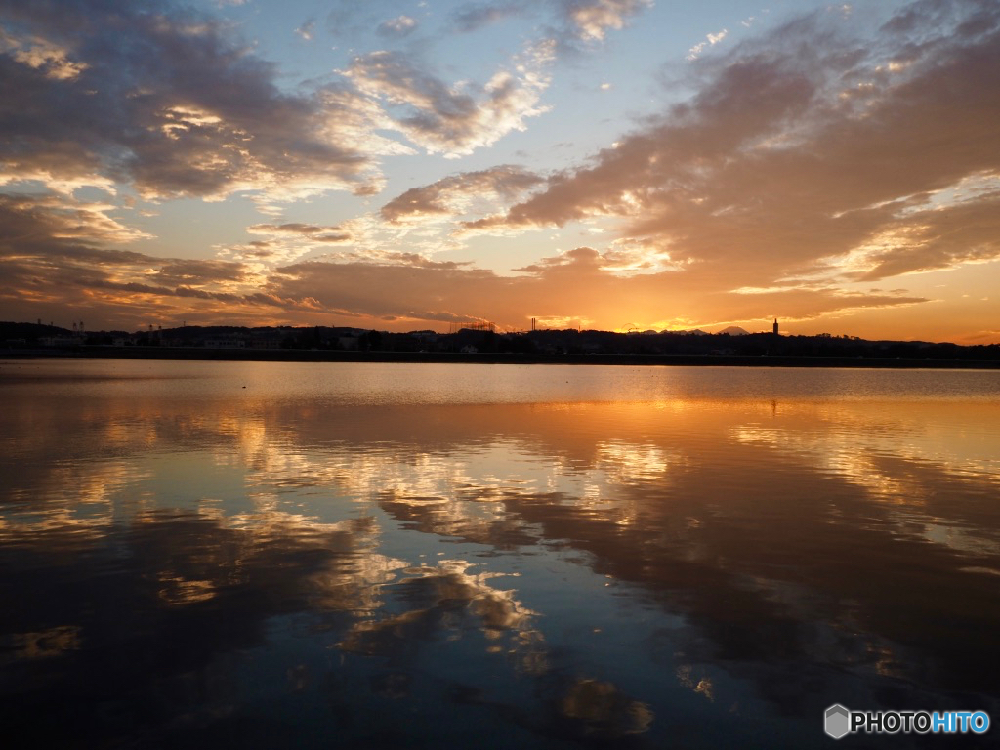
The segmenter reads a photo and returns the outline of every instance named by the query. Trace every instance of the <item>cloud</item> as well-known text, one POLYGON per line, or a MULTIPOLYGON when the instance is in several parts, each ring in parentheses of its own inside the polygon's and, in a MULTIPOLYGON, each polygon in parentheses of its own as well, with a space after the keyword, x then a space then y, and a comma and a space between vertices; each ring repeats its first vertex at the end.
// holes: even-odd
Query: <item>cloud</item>
POLYGON ((470 153, 479 147, 491 145, 511 131, 524 129, 524 119, 544 113, 547 108, 539 104, 540 95, 548 87, 549 79, 544 70, 553 57, 553 44, 543 43, 528 48, 515 62, 513 71, 500 69, 482 86, 465 83, 449 85, 401 52, 377 51, 356 57, 350 67, 342 72, 361 92, 384 105, 394 127, 412 142, 431 152, 453 157, 470 153))
POLYGON ((414 19, 405 15, 401 15, 396 18, 384 21, 377 28, 377 33, 382 36, 399 38, 410 35, 418 26, 418 22, 414 19))
POLYGON ((73 61, 68 58, 69 51, 43 39, 35 38, 20 40, 6 34, 0 28, 0 50, 10 54, 15 61, 40 72, 46 78, 62 81, 75 79, 89 66, 85 63, 73 61))
POLYGON ((286 223, 281 225, 269 224, 259 224, 248 227, 247 231, 256 234, 283 235, 295 237, 305 237, 314 242, 333 243, 349 242, 352 238, 351 233, 343 231, 336 227, 327 227, 297 223, 286 223))
POLYGON ((356 233, 342 226, 324 226, 293 222, 280 223, 264 223, 252 225, 245 230, 251 235, 267 237, 265 240, 254 240, 241 244, 231 244, 217 249, 221 257, 246 264, 253 269, 259 282, 269 270, 277 265, 290 263, 311 254, 328 251, 332 248, 353 247, 357 239, 356 233))
POLYGON ((358 115, 366 107, 348 92, 288 94, 276 88, 274 67, 257 56, 220 21, 164 2, 153 13, 124 0, 73 3, 41 2, 6 7, 0 14, 0 27, 6 29, 0 49, 0 123, 0 156, 7 184, 32 180, 68 184, 132 183, 147 199, 180 196, 223 197, 237 191, 256 191, 280 200, 330 189, 369 190, 380 178, 375 157, 386 150, 385 140, 357 139, 358 115))
POLYGON ((715 33, 709 33, 706 37, 706 41, 697 44, 690 48, 689 53, 686 59, 690 61, 697 59, 706 47, 715 45, 725 39, 728 34, 728 29, 723 29, 719 32, 715 33))
POLYGON ((570 269, 574 271, 578 271, 585 268, 590 269, 600 269, 604 266, 601 254, 595 249, 588 247, 579 247, 557 256, 544 258, 537 263, 517 270, 522 272, 543 275, 556 269, 570 269))
POLYGON ((362 325, 411 330, 450 320, 491 319, 506 327, 524 328, 530 318, 618 327, 636 320, 649 320, 649 309, 665 310, 657 327, 670 327, 671 311, 701 309, 707 303, 713 317, 696 321, 700 325, 759 318, 761 308, 781 309, 783 317, 807 318, 816 314, 917 304, 922 298, 894 293, 847 294, 830 286, 768 290, 759 295, 732 294, 719 287, 719 279, 660 271, 674 262, 663 248, 624 242, 603 253, 591 247, 576 248, 520 269, 518 275, 505 276, 458 261, 437 261, 423 254, 390 248, 362 257, 348 248, 336 261, 303 260, 273 268, 288 248, 321 246, 312 239, 337 232, 340 228, 297 223, 253 225, 251 232, 269 238, 248 243, 243 258, 212 260, 157 258, 130 250, 110 248, 94 231, 88 240, 58 234, 70 218, 58 207, 7 196, 0 203, 0 224, 19 233, 0 242, 0 273, 6 281, 0 296, 0 313, 59 320, 69 309, 91 327, 144 327, 147 322, 175 323, 180 319, 209 322, 298 322, 349 318, 362 325))
POLYGON ((470 5, 466 5, 454 11, 452 18, 452 25, 458 31, 464 33, 474 32, 482 28, 522 14, 529 8, 528 4, 524 2, 501 2, 470 5))
POLYGON ((793 20, 757 39, 742 43, 726 56, 696 61, 690 68, 697 94, 580 167, 549 176, 546 185, 505 212, 465 223, 468 232, 510 230, 581 222, 613 227, 619 237, 661 242, 676 262, 686 263, 685 283, 720 286, 736 276, 746 285, 766 286, 788 274, 823 273, 846 280, 941 268, 1000 257, 996 195, 987 185, 1000 173, 1000 89, 992 84, 1000 75, 1000 7, 975 2, 917 3, 902 11, 870 38, 848 17, 827 10, 793 20), (988 187, 955 197, 973 179, 988 187))
POLYGON ((297 28, 295 31, 304 41, 312 41, 314 37, 315 27, 316 23, 315 19, 310 19, 297 28))
MULTIPOLYGON (((685 317, 698 326, 762 319, 764 310, 797 319, 923 305, 928 293, 871 291, 873 280, 1000 260, 1000 89, 1000 7, 975 0, 919 0, 894 13, 882 27, 836 8, 817 11, 683 65, 682 85, 692 96, 639 123, 613 145, 564 170, 542 174, 511 165, 468 168, 380 201, 373 212, 328 226, 273 218, 249 227, 246 242, 218 247, 220 259, 198 263, 137 253, 146 235, 127 221, 134 194, 152 199, 186 196, 217 199, 245 190, 272 212, 280 201, 343 188, 368 196, 383 189, 379 158, 421 150, 458 157, 493 143, 541 113, 557 41, 527 47, 485 82, 446 80, 412 50, 360 53, 334 82, 307 82, 292 93, 278 87, 277 71, 219 21, 167 3, 148 13, 122 0, 74 3, 38 2, 0 10, 0 204, 3 310, 36 310, 48 320, 59 308, 163 320, 177 314, 303 321, 334 315, 420 327, 428 321, 482 317, 517 327, 530 317, 663 327, 685 317), (562 226, 559 249, 512 252, 517 271, 506 276, 469 266, 461 242, 503 250, 494 236, 562 226)), ((551 0, 542 12, 516 1, 466 6, 449 19, 454 30, 472 30, 514 14, 547 13, 565 42, 595 43, 645 9, 646 3, 551 0)), ((397 11, 383 3, 359 9, 368 34, 397 11)))
POLYGON ((315 312, 315 301, 279 297, 259 288, 260 278, 254 269, 243 263, 224 260, 157 258, 140 252, 108 246, 136 240, 136 234, 122 228, 93 206, 58 195, 0 195, 0 225, 6 230, 0 239, 0 272, 5 282, 0 293, 0 310, 5 316, 22 317, 29 311, 52 320, 64 318, 69 310, 91 321, 91 328, 142 324, 151 320, 161 320, 172 314, 194 316, 200 311, 210 314, 258 316, 262 307, 284 312, 315 312), (189 300, 181 308, 179 299, 189 300))
POLYGON ((387 16, 398 11, 399 3, 395 0, 365 0, 365 2, 347 2, 329 3, 332 7, 326 18, 326 29, 335 37, 354 40, 374 30, 377 34, 379 25, 384 22, 387 16))
POLYGON ((652 5, 651 0, 559 0, 558 4, 564 20, 577 36, 584 41, 603 41, 608 29, 622 29, 629 18, 640 13, 652 5))
POLYGON ((213 282, 238 282, 246 279, 246 269, 242 264, 219 260, 207 260, 185 259, 183 260, 170 260, 163 262, 158 269, 147 274, 147 278, 159 284, 179 286, 187 286, 193 284, 207 284, 213 282))
POLYGON ((423 327, 447 315, 454 320, 490 319, 505 327, 525 328, 531 317, 575 322, 601 321, 602 327, 617 328, 636 320, 649 321, 649 309, 665 308, 657 327, 668 328, 677 311, 701 309, 708 294, 712 317, 693 321, 704 326, 762 320, 761 309, 781 309, 784 318, 810 319, 819 315, 908 306, 927 301, 922 297, 893 294, 848 294, 836 288, 792 289, 763 298, 734 294, 697 282, 690 286, 676 273, 616 274, 619 258, 582 246, 521 269, 521 275, 503 276, 490 271, 456 267, 449 264, 387 265, 383 263, 328 263, 311 261, 283 267, 270 277, 267 288, 275 296, 294 299, 310 298, 326 309, 349 311, 356 317, 374 320, 392 316, 401 330, 423 327))
POLYGON ((79 200, 57 192, 38 194, 0 193, 0 212, 3 241, 11 246, 31 246, 36 243, 52 240, 59 242, 66 240, 89 241, 104 243, 127 243, 149 238, 146 234, 121 223, 108 215, 117 208, 110 204, 79 200))
POLYGON ((1000 257, 1000 174, 995 177, 996 190, 972 200, 957 202, 945 208, 928 206, 919 210, 907 212, 905 216, 886 223, 879 232, 841 260, 840 265, 862 280, 872 281, 908 273, 952 268, 965 264, 989 261, 1000 257))
POLYGON ((415 253, 388 253, 385 258, 400 265, 417 268, 444 270, 455 270, 472 265, 471 262, 439 261, 434 261, 415 253))
POLYGON ((542 182, 541 177, 516 166, 504 165, 485 170, 463 173, 445 178, 428 186, 412 188, 397 196, 381 208, 380 214, 383 219, 392 223, 429 216, 436 217, 440 216, 449 217, 466 212, 474 201, 503 199, 509 201, 542 182))
POLYGON ((540 12, 549 17, 561 44, 577 42, 593 43, 603 41, 609 29, 619 30, 625 27, 629 20, 652 6, 652 0, 551 0, 541 3, 529 3, 522 0, 499 0, 495 2, 475 3, 462 6, 452 13, 451 26, 460 33, 475 32, 485 27, 511 18, 534 15, 540 12))
POLYGON ((433 233, 422 240, 407 228, 384 223, 373 216, 365 216, 334 226, 321 226, 301 223, 257 224, 247 228, 247 233, 268 238, 220 248, 220 256, 243 263, 254 270, 257 281, 261 283, 279 267, 308 259, 314 261, 341 265, 354 263, 395 266, 456 269, 472 265, 467 261, 435 261, 432 257, 435 253, 452 248, 447 242, 443 242, 433 233))

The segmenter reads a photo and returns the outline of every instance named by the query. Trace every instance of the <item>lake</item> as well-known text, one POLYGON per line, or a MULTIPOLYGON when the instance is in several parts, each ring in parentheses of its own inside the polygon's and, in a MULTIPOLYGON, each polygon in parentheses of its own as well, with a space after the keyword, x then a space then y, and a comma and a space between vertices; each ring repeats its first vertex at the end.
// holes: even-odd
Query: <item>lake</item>
MULTIPOLYGON (((6 734, 33 737, 32 747, 157 748, 320 748, 827 747, 838 744, 823 732, 824 709, 838 703, 857 711, 1000 711, 1000 371, 74 360, 0 360, 0 718, 6 734)), ((854 735, 840 740, 843 747, 986 745, 998 729, 984 736, 854 735)))

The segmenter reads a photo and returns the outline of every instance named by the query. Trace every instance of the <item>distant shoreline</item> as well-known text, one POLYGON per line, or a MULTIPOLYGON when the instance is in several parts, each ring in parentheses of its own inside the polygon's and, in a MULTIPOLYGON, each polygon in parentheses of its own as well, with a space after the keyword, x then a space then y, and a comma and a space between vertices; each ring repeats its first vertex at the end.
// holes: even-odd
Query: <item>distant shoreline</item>
POLYGON ((80 347, 59 349, 18 349, 0 350, 0 359, 43 359, 66 358, 154 360, 229 361, 364 362, 407 363, 604 365, 649 366, 720 366, 869 368, 886 369, 1000 369, 1000 360, 855 357, 714 355, 692 354, 554 354, 411 352, 361 352, 320 350, 157 347, 80 347))

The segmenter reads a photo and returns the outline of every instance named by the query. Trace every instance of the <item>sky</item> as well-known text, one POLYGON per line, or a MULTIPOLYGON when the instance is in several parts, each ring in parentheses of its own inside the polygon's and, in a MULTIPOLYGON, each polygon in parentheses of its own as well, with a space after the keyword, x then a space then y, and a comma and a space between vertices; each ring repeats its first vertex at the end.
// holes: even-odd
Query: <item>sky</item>
POLYGON ((573 327, 609 330, 768 329, 776 317, 783 333, 1000 344, 1000 4, 993 0, 883 0, 845 4, 792 0, 297 0, 196 0, 186 3, 115 0, 0 0, 0 320, 84 323, 87 330, 206 325, 327 325, 397 331, 450 329, 465 322, 491 321, 501 330, 573 327))

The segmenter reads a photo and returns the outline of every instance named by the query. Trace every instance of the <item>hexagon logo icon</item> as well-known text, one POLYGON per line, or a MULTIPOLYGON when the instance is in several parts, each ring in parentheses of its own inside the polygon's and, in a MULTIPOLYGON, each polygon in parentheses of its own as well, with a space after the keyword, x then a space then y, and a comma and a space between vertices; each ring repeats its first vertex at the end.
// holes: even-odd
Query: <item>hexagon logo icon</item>
POLYGON ((847 708, 839 704, 834 704, 826 709, 824 715, 824 732, 835 739, 839 739, 849 733, 850 729, 850 713, 847 708))

